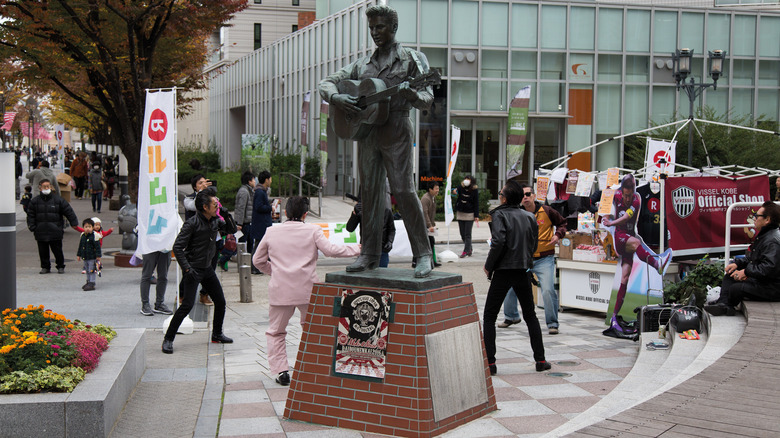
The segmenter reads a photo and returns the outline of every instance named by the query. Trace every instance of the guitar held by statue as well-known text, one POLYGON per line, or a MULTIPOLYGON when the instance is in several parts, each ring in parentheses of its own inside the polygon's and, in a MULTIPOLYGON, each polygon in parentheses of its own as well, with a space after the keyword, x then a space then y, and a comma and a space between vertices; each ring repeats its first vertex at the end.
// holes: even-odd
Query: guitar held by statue
POLYGON ((339 94, 347 94, 358 99, 356 105, 362 110, 353 114, 349 114, 334 105, 329 109, 332 128, 337 136, 343 139, 360 140, 366 137, 374 126, 384 124, 387 120, 389 113, 390 98, 399 92, 399 88, 407 82, 409 87, 416 88, 440 85, 441 79, 438 70, 432 70, 407 81, 389 88, 382 79, 374 78, 368 78, 361 80, 343 80, 338 83, 339 94))

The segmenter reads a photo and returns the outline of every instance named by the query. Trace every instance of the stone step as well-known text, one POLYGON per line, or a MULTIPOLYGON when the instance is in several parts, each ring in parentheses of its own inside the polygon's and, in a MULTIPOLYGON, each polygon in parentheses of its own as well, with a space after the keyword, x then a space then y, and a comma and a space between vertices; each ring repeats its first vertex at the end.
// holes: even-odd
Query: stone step
POLYGON ((672 346, 667 350, 648 350, 645 345, 658 337, 658 332, 644 332, 640 337, 640 351, 635 364, 631 371, 617 387, 600 401, 562 426, 546 434, 543 438, 564 436, 608 418, 650 399, 676 386, 697 374, 714 362, 732 347, 742 335, 745 327, 745 319, 741 317, 711 318, 705 314, 704 321, 705 327, 710 334, 702 334, 698 341, 680 339, 676 333, 668 333, 666 339, 672 346))

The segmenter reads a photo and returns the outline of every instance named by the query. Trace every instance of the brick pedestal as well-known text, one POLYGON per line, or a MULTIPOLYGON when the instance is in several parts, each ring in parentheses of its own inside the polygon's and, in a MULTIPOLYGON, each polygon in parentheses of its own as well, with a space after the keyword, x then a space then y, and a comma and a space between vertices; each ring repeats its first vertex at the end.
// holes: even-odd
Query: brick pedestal
POLYGON ((414 279, 411 270, 397 269, 380 269, 362 274, 330 273, 324 282, 314 286, 285 409, 284 418, 364 431, 410 437, 431 437, 476 419, 496 409, 496 404, 482 339, 480 323, 472 285, 462 282, 460 275, 435 273, 429 279, 414 279), (385 376, 383 380, 334 376, 334 356, 339 318, 334 315, 334 304, 344 288, 355 290, 389 291, 395 307, 387 338, 385 376))

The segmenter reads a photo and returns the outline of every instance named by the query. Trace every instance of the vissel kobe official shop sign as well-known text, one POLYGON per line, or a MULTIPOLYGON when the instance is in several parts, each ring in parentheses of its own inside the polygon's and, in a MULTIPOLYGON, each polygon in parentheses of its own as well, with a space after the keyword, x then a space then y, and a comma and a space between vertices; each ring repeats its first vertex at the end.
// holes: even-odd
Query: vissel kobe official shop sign
MULTIPOLYGON (((676 177, 668 178, 665 186, 666 214, 669 237, 669 246, 676 251, 701 249, 702 251, 721 250, 725 244, 725 234, 726 212, 729 206, 737 202, 764 202, 769 200, 769 185, 768 176, 764 175, 741 180, 735 180, 725 177, 676 177)), ((759 207, 741 207, 735 209, 731 223, 751 223, 759 207)), ((746 244, 752 240, 754 230, 747 227, 731 230, 731 244, 746 244)))

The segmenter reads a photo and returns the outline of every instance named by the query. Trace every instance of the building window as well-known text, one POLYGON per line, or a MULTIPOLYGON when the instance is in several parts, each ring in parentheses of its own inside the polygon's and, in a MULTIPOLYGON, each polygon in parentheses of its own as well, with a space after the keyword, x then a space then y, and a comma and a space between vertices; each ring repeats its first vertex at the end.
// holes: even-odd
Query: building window
POLYGON ((254 4, 262 4, 262 0, 254 0, 254 4))
POLYGON ((296 24, 293 24, 292 27, 292 32, 296 32, 299 28, 300 27, 296 24))
POLYGON ((261 48, 262 44, 261 45, 262 24, 260 23, 255 23, 254 26, 254 50, 261 48))
POLYGON ((300 0, 292 0, 292 6, 300 6, 300 0))

